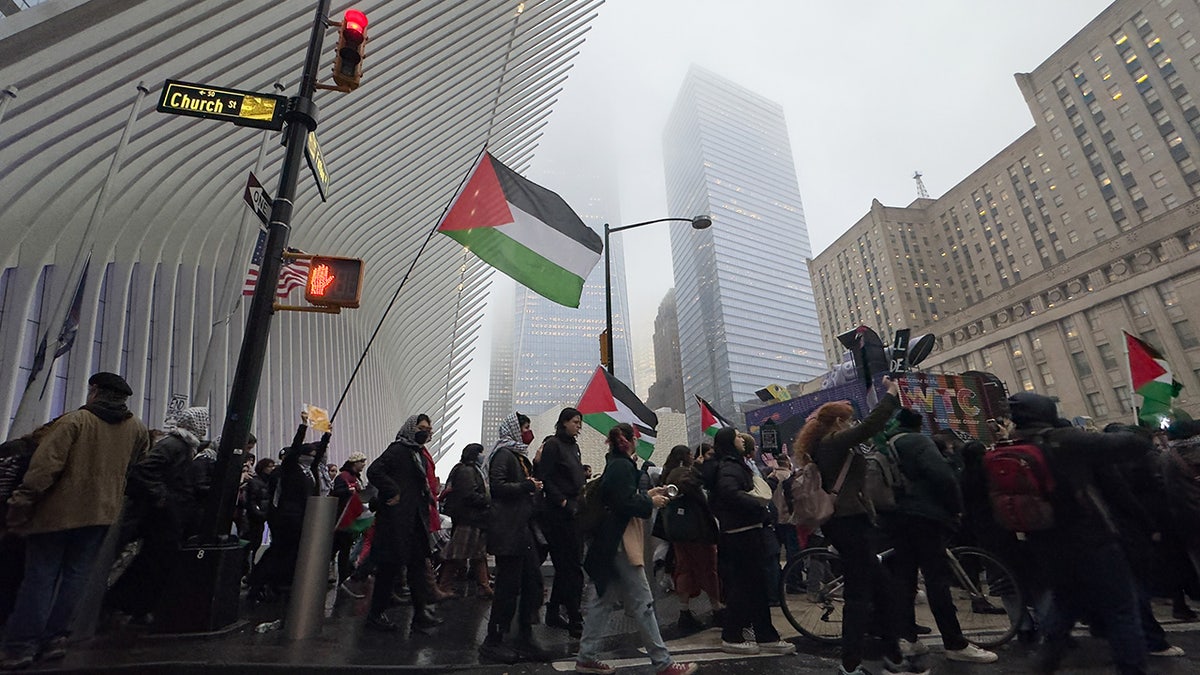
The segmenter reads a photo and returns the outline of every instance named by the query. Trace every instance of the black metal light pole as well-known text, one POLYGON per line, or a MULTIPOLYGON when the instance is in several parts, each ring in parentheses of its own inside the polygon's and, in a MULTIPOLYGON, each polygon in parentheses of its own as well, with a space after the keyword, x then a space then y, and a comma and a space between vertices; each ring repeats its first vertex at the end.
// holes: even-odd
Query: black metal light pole
POLYGON ((613 342, 613 324, 611 270, 610 234, 643 226, 663 222, 670 222, 674 221, 691 223, 693 229, 700 230, 706 229, 712 225, 712 219, 706 215, 700 215, 692 218, 663 218, 615 227, 605 223, 604 230, 605 278, 606 304, 606 330, 605 337, 608 356, 607 369, 610 375, 615 375, 615 356, 613 342))
POLYGON ((213 495, 207 506, 202 531, 207 538, 218 541, 229 535, 241 471, 242 450, 250 433, 273 314, 273 305, 284 252, 288 240, 298 177, 304 166, 304 149, 308 132, 317 128, 317 108, 313 101, 330 0, 318 0, 317 7, 298 95, 290 99, 286 117, 286 148, 277 195, 273 201, 266 244, 259 276, 249 308, 247 323, 231 389, 218 449, 213 495))

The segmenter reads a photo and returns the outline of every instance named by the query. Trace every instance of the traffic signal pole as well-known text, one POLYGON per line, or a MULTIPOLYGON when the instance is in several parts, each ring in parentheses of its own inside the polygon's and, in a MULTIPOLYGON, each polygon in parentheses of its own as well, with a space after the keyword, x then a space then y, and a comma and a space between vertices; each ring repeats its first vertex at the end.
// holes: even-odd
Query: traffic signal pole
POLYGON ((245 330, 222 429, 211 497, 206 507, 202 532, 206 540, 221 542, 229 538, 243 460, 242 450, 250 434, 272 320, 274 299, 288 239, 298 178, 304 167, 304 150, 307 134, 317 128, 317 109, 312 99, 316 86, 330 0, 318 0, 315 17, 298 94, 289 100, 285 133, 286 150, 277 195, 273 202, 264 254, 259 276, 249 308, 245 330))

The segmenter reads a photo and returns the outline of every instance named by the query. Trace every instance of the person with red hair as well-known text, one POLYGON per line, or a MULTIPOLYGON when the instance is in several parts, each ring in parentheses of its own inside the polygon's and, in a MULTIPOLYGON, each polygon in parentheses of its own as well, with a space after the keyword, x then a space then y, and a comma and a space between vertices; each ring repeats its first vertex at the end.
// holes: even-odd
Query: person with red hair
POLYGON ((842 662, 839 671, 840 675, 866 675, 867 671, 861 667, 863 646, 871 620, 872 605, 879 620, 884 644, 884 672, 895 675, 928 673, 928 669, 919 667, 902 654, 899 643, 900 619, 891 578, 877 557, 872 542, 878 539, 875 529, 873 504, 863 494, 867 462, 859 446, 870 443, 872 437, 881 432, 900 405, 898 384, 886 376, 881 383, 887 392, 868 416, 857 425, 853 424, 855 410, 847 401, 831 402, 819 407, 807 420, 794 445, 797 455, 808 454, 816 464, 821 474, 823 488, 831 492, 840 475, 845 474, 841 487, 835 497, 835 514, 820 528, 839 553, 843 564, 845 605, 843 615, 842 662))

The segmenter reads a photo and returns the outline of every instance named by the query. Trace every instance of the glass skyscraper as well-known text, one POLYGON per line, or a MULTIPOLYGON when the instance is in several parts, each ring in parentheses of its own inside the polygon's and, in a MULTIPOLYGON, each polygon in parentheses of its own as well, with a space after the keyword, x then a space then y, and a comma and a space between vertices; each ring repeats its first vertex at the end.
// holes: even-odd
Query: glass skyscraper
MULTIPOLYGON (((578 309, 561 306, 519 285, 516 290, 512 369, 512 400, 514 409, 532 417, 554 407, 577 402, 595 369, 600 363, 599 338, 606 325, 604 262, 602 257, 586 280, 578 309)), ((573 164, 569 170, 558 170, 550 159, 541 163, 546 169, 529 174, 531 179, 559 193, 587 224, 602 235, 605 221, 615 226, 620 224, 615 176, 612 171, 581 175, 581 168, 573 164)), ((634 388, 632 349, 627 336, 627 299, 622 245, 618 236, 611 237, 613 293, 614 362, 617 378, 634 388)))
MULTIPOLYGON (((726 416, 740 413, 739 406, 767 384, 805 382, 827 370, 807 261, 811 250, 782 106, 698 66, 691 67, 670 115, 664 134, 664 160, 669 211, 679 215, 711 214, 713 226, 698 232, 685 223, 671 223, 671 237, 685 400, 700 394, 726 416)), ((689 436, 695 438, 699 433, 697 406, 688 404, 689 436)))

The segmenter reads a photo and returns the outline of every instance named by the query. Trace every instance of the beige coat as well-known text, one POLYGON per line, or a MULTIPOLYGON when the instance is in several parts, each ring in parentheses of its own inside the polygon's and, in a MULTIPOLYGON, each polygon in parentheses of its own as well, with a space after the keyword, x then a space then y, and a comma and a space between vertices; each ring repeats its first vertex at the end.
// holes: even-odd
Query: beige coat
POLYGON ((8 524, 14 532, 21 534, 49 533, 88 526, 110 525, 117 521, 123 504, 127 470, 133 458, 140 457, 149 447, 149 436, 146 427, 135 415, 115 423, 106 422, 92 412, 81 409, 66 414, 55 421, 38 445, 22 482, 9 500, 8 524))

